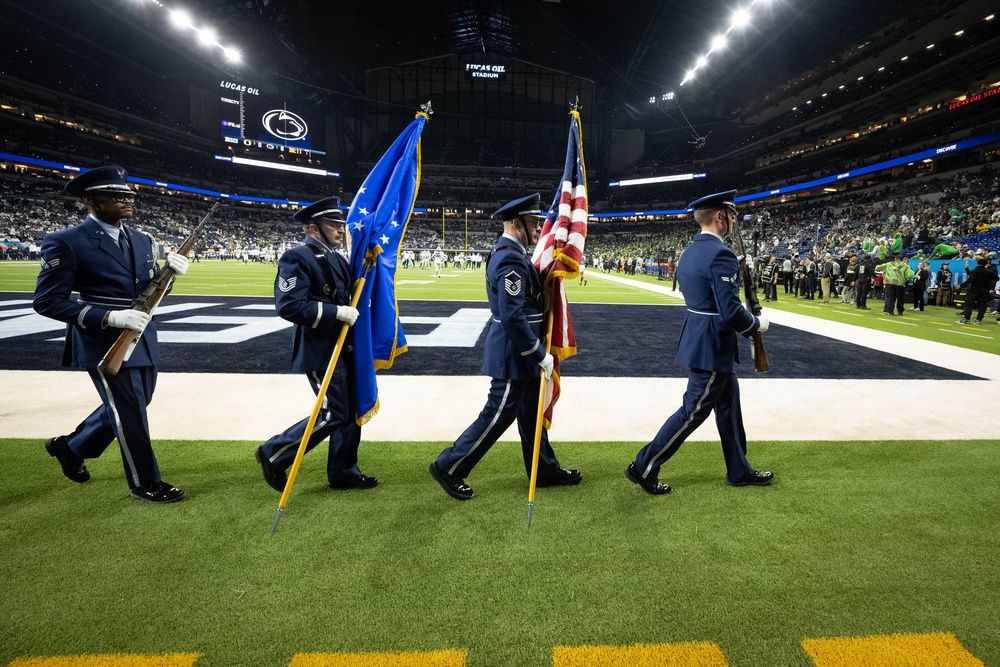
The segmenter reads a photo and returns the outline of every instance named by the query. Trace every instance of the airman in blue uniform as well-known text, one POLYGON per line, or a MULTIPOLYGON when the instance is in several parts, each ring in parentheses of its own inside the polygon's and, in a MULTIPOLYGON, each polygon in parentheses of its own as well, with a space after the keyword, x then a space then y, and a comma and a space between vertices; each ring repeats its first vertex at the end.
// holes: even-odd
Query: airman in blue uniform
MULTIPOLYGON (((339 334, 343 325, 353 326, 359 312, 351 306, 351 272, 344 248, 345 222, 338 197, 327 197, 297 211, 291 218, 301 224, 306 235, 302 244, 285 252, 278 260, 278 272, 274 283, 275 306, 279 316, 295 325, 292 344, 292 371, 306 374, 314 393, 318 394, 339 334)), ((356 402, 353 375, 351 337, 349 333, 337 363, 320 412, 307 446, 307 452, 324 440, 330 438, 327 471, 329 487, 336 489, 374 488, 379 479, 361 474, 357 462, 362 429, 356 422, 356 402)), ((268 440, 255 451, 255 459, 261 464, 265 482, 281 493, 287 482, 285 471, 292 464, 308 423, 308 417, 268 440)))
MULTIPOLYGON (((492 317, 486 336, 482 373, 492 377, 487 403, 480 414, 451 447, 444 450, 430 466, 430 473, 448 495, 460 500, 472 499, 474 492, 464 481, 473 468, 516 418, 518 425, 526 471, 530 476, 541 371, 551 376, 553 357, 547 353, 540 339, 540 332, 544 311, 541 282, 528 254, 528 246, 537 242, 544 216, 539 207, 539 194, 534 194, 510 202, 495 212, 494 217, 503 221, 504 231, 486 262, 487 294, 492 317)), ((574 485, 582 481, 580 470, 568 470, 560 467, 543 428, 536 486, 574 485)))
POLYGON ((701 230, 683 253, 683 261, 678 263, 678 279, 687 307, 674 362, 689 367, 688 383, 681 408, 668 419, 651 442, 644 447, 625 471, 626 477, 652 495, 668 494, 672 487, 658 481, 658 471, 714 409, 727 469, 726 481, 730 486, 767 485, 773 481, 774 473, 752 469, 746 458, 747 443, 743 425, 735 364, 739 362, 738 337, 766 331, 769 325, 765 317, 752 315, 741 303, 739 292, 741 273, 736 255, 722 241, 731 234, 737 213, 734 202, 736 191, 732 190, 703 197, 690 204, 701 230))
MULTIPOLYGON (((92 413, 71 434, 48 439, 44 448, 59 462, 66 477, 81 484, 91 478, 83 460, 98 457, 117 437, 132 498, 154 503, 168 503, 182 499, 184 492, 162 481, 150 439, 146 410, 155 388, 159 358, 156 325, 147 313, 132 309, 132 303, 161 271, 157 261, 157 244, 149 235, 122 224, 133 217, 134 192, 127 183, 127 172, 120 166, 105 166, 84 172, 67 184, 66 193, 81 198, 90 213, 79 225, 47 235, 41 246, 41 265, 32 306, 39 314, 67 323, 63 365, 87 370, 104 404, 92 413), (106 373, 97 367, 124 328, 144 334, 117 374, 106 373)), ((172 253, 165 260, 178 276, 187 271, 188 258, 172 253)))

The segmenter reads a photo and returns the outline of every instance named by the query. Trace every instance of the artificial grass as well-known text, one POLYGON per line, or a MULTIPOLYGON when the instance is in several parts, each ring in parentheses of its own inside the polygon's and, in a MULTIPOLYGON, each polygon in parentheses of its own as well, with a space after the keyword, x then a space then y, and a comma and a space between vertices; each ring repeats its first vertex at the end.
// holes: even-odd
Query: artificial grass
POLYGON ((676 490, 669 496, 649 497, 621 474, 641 443, 554 443, 562 463, 585 471, 580 487, 539 489, 532 529, 525 527, 527 485, 517 444, 498 443, 468 479, 478 497, 465 503, 448 498, 427 474, 426 465, 447 443, 362 443, 361 467, 382 480, 376 490, 336 492, 325 488, 325 453, 307 455, 287 510, 273 539, 267 535, 280 496, 264 484, 252 455, 255 442, 158 442, 157 451, 165 479, 188 491, 184 503, 156 507, 128 500, 117 452, 88 463, 94 479, 80 486, 65 480, 38 440, 0 440, 4 464, 1 488, 0 665, 20 656, 117 653, 201 653, 197 666, 287 666, 294 653, 467 650, 469 667, 552 665, 552 647, 707 642, 718 644, 731 666, 812 664, 800 643, 807 638, 950 632, 984 664, 1000 664, 996 592, 1000 583, 1000 534, 996 529, 1000 467, 995 441, 751 443, 749 460, 778 474, 774 487, 734 489, 726 486, 719 444, 688 442, 660 474, 676 490))

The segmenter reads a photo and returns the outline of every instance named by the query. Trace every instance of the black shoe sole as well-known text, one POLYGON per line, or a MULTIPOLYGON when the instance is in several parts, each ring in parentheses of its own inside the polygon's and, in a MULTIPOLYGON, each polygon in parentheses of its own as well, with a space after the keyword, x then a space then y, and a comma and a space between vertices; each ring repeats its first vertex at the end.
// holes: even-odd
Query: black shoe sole
POLYGON ((429 466, 429 471, 431 475, 439 484, 444 491, 450 496, 458 500, 463 501, 471 499, 474 497, 474 492, 467 495, 455 491, 443 478, 440 471, 437 467, 435 462, 431 462, 429 466))
POLYGON ((362 490, 374 488, 378 486, 378 482, 377 478, 369 478, 374 480, 374 483, 336 482, 331 482, 328 484, 329 488, 337 490, 343 490, 360 489, 362 490))
POLYGON ((760 487, 766 486, 770 486, 774 480, 774 475, 765 482, 758 482, 754 481, 750 482, 738 482, 736 483, 726 480, 726 484, 729 486, 734 487, 761 486, 760 487))
POLYGON ((159 500, 155 500, 133 494, 130 494, 130 499, 137 500, 151 504, 167 504, 181 501, 184 497, 183 495, 159 500))

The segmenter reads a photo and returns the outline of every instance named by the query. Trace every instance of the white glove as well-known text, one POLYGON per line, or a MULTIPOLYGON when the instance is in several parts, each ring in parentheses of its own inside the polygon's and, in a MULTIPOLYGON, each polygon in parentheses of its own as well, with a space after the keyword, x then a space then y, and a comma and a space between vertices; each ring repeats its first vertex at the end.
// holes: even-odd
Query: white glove
POLYGON ((769 320, 764 315, 760 315, 756 317, 758 317, 759 323, 758 333, 763 333, 767 331, 769 327, 769 320))
POLYGON ((359 313, 357 309, 350 306, 337 306, 336 319, 340 321, 348 323, 349 326, 353 326, 359 315, 359 313))
POLYGON ((189 262, 186 256, 176 253, 168 253, 165 259, 167 266, 173 270, 176 275, 183 275, 188 270, 189 262))
POLYGON ((545 374, 546 380, 550 380, 552 376, 554 363, 554 358, 552 354, 547 353, 543 359, 538 364, 542 370, 545 374))
POLYGON ((131 330, 142 333, 150 321, 150 315, 144 312, 138 310, 128 309, 130 310, 109 311, 108 316, 108 325, 112 327, 131 330))

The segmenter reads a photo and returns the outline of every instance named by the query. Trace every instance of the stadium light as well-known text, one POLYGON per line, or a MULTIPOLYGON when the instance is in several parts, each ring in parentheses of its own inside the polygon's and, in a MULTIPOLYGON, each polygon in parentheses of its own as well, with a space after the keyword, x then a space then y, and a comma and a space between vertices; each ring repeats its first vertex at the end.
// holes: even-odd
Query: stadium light
POLYGON ((673 100, 674 98, 674 94, 672 91, 663 94, 662 99, 665 101, 673 100))
POLYGON ((197 40, 200 45, 208 47, 214 45, 216 42, 217 35, 213 29, 208 26, 197 31, 198 35, 197 40))
POLYGON ((749 25, 750 19, 750 11, 746 8, 740 8, 733 13, 730 29, 741 29, 749 25))
POLYGON ((727 43, 726 35, 721 34, 716 36, 712 39, 711 46, 711 52, 724 49, 727 43))
POLYGON ((996 14, 991 14, 987 16, 986 16, 984 20, 986 21, 990 21, 994 19, 995 15, 996 14))
POLYGON ((926 48, 928 50, 932 50, 935 46, 935 44, 931 43, 933 44, 929 44, 926 48))
POLYGON ((792 111, 797 111, 798 107, 797 106, 793 106, 795 107, 792 107, 792 111))
POLYGON ((695 70, 699 69, 707 64, 708 60, 707 56, 700 56, 697 60, 694 66, 695 70))
POLYGON ((824 92, 821 96, 822 97, 827 97, 828 95, 829 94, 824 92))
POLYGON ((885 70, 885 66, 880 66, 877 71, 879 71, 880 72, 885 70))
POLYGON ((956 32, 953 34, 957 37, 961 37, 964 33, 964 30, 960 30, 956 32))
POLYGON ((682 80, 681 85, 693 79, 695 75, 695 71, 692 69, 687 72, 684 79, 682 80))
POLYGON ((908 56, 903 56, 901 59, 901 61, 906 61, 908 60, 908 56))
POLYGON ((227 61, 233 63, 237 63, 241 61, 241 52, 233 47, 222 47, 224 56, 227 61))
POLYGON ((841 85, 840 85, 838 89, 843 90, 845 87, 845 85, 843 84, 841 85))
POLYGON ((649 103, 653 104, 657 101, 656 100, 655 96, 651 96, 649 99, 649 103))
POLYGON ((175 9, 170 11, 170 18, 171 22, 175 27, 182 28, 193 27, 190 14, 181 9, 175 9))

